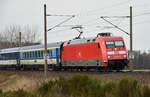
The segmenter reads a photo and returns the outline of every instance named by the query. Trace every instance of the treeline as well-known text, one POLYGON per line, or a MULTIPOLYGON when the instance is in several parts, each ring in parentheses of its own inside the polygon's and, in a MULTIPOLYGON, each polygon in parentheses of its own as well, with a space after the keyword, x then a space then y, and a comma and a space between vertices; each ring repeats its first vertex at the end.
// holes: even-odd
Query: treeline
POLYGON ((26 46, 40 44, 41 42, 39 35, 38 27, 34 26, 30 27, 32 26, 27 25, 23 27, 19 25, 9 25, 11 26, 7 26, 4 30, 5 31, 1 31, 0 34, 0 49, 8 48, 19 47, 20 45, 20 37, 19 33, 21 32, 21 46, 26 46))
POLYGON ((135 51, 134 54, 134 67, 138 69, 150 69, 150 52, 145 53, 147 52, 140 53, 142 52, 139 51, 135 51))

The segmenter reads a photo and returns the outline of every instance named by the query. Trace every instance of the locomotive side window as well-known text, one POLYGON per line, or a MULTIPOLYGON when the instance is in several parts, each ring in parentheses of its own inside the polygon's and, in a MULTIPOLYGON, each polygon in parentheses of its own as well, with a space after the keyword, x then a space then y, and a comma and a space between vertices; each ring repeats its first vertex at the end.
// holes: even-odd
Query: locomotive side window
POLYGON ((98 42, 98 48, 100 48, 100 44, 98 42))
POLYGON ((114 41, 106 41, 106 47, 109 48, 114 48, 115 46, 115 45, 114 41))
POLYGON ((124 47, 123 41, 115 41, 115 47, 124 47))

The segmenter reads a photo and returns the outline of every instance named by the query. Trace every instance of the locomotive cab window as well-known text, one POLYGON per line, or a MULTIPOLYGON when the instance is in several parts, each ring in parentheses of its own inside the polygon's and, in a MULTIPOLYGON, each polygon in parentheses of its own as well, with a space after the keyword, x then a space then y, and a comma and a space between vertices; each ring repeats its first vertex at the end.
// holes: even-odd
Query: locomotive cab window
POLYGON ((106 47, 109 48, 114 48, 115 46, 114 41, 106 41, 106 47))
POLYGON ((124 47, 124 45, 123 41, 115 41, 115 47, 124 47))
POLYGON ((109 48, 122 47, 124 47, 124 45, 123 41, 106 41, 106 47, 109 48))

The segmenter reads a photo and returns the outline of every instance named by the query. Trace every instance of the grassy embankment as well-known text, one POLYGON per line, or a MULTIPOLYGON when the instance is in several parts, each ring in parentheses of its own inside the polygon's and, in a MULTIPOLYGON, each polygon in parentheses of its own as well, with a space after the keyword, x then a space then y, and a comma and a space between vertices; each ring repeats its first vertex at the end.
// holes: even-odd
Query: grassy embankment
POLYGON ((150 88, 147 84, 143 84, 136 80, 127 78, 120 80, 113 81, 109 80, 107 81, 101 80, 95 77, 96 78, 91 78, 86 75, 74 75, 73 77, 67 78, 60 77, 60 78, 54 81, 49 81, 40 86, 39 88, 35 89, 31 92, 20 89, 15 91, 12 91, 2 92, 2 90, 0 90, 0 97, 150 97, 150 88))

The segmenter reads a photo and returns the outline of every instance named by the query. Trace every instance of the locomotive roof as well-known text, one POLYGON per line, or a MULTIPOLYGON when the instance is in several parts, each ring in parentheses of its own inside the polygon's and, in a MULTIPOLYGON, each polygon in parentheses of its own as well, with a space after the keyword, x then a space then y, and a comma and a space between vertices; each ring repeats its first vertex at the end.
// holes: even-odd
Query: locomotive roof
POLYGON ((88 38, 84 38, 80 39, 70 40, 68 43, 68 45, 72 45, 81 44, 91 43, 95 42, 96 38, 97 37, 92 37, 88 38))
POLYGON ((67 44, 68 46, 71 45, 83 44, 90 43, 94 43, 95 42, 97 38, 110 39, 122 39, 122 37, 118 36, 99 36, 97 37, 93 37, 87 38, 77 39, 68 41, 67 44))
MULTIPOLYGON (((38 45, 28 46, 20 47, 12 48, 4 49, 0 50, 0 54, 5 53, 12 53, 19 52, 19 50, 31 50, 44 48, 44 47, 43 43, 42 45, 38 45)), ((47 44, 47 48, 56 48, 61 47, 59 46, 63 43, 61 42, 56 42, 54 43, 49 43, 47 44)))

